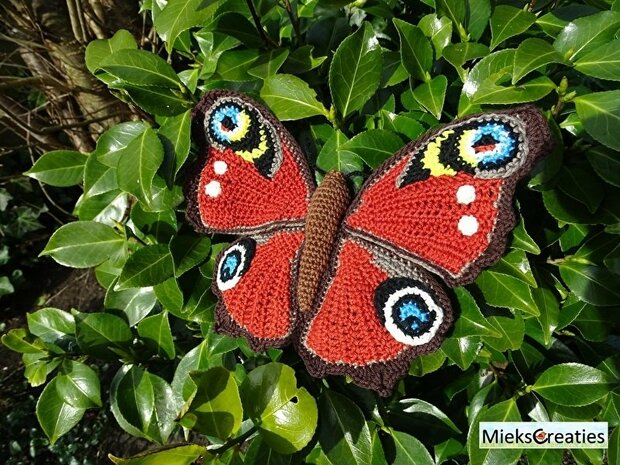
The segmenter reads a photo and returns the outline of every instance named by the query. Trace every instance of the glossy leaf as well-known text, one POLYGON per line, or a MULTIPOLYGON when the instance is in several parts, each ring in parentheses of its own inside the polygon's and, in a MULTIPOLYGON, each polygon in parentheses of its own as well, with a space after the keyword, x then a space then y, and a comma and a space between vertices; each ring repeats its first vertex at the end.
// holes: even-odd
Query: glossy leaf
POLYGON ((606 395, 618 381, 601 371, 583 364, 573 363, 565 363, 550 367, 540 375, 531 389, 546 399, 561 405, 572 406, 583 406, 595 402, 606 395))
POLYGON ((564 57, 546 41, 538 38, 528 38, 519 44, 514 59, 514 66, 512 80, 513 85, 531 72, 551 63, 565 63, 564 57))
POLYGON ((477 278, 476 283, 484 295, 488 304, 495 306, 519 309, 534 316, 538 316, 539 312, 533 300, 530 287, 522 281, 514 277, 490 271, 485 271, 477 278))
POLYGON ((74 317, 70 313, 59 309, 48 307, 36 311, 36 312, 27 314, 28 331, 34 335, 39 337, 43 342, 63 347, 66 347, 72 340, 73 342, 76 329, 74 317))
POLYGON ((351 400, 344 396, 329 390, 325 390, 319 399, 320 421, 318 436, 321 447, 332 464, 343 463, 354 465, 360 465, 370 463, 372 455, 370 431, 361 411, 351 400))
POLYGON ((585 264, 575 260, 566 260, 560 264, 559 270, 562 277, 569 287, 580 299, 593 305, 608 306, 616 305, 620 299, 620 290, 618 287, 618 278, 608 270, 602 267, 589 264, 585 264))
POLYGON ((108 457, 115 465, 158 465, 162 464, 171 465, 192 465, 200 456, 207 457, 206 447, 195 444, 188 444, 186 445, 174 445, 168 446, 158 449, 148 451, 129 458, 119 458, 109 453, 108 457))
POLYGON ((340 156, 344 159, 350 158, 354 160, 358 158, 371 168, 376 168, 387 159, 398 151, 403 145, 402 140, 391 132, 386 130, 378 129, 370 129, 359 134, 341 144, 338 149, 340 156))
POLYGON ((162 313, 145 318, 138 323, 137 330, 140 337, 148 346, 152 346, 160 357, 165 357, 169 359, 174 359, 175 355, 175 347, 167 312, 160 312, 162 313))
POLYGON ((63 396, 58 390, 58 381, 57 377, 47 384, 37 402, 36 409, 36 415, 43 430, 53 445, 58 438, 71 430, 81 419, 85 412, 84 408, 73 407, 64 400, 63 396))
POLYGON ((398 19, 394 19, 394 24, 398 31, 401 44, 401 60, 406 70, 416 79, 427 82, 430 78, 429 72, 433 61, 433 50, 431 44, 424 34, 421 29, 406 22, 398 19))
POLYGON ((242 405, 237 385, 231 373, 223 368, 215 367, 207 371, 193 372, 189 374, 197 389, 192 399, 187 412, 181 420, 181 425, 195 430, 205 435, 219 438, 225 440, 240 428, 243 415, 242 405))
POLYGON ((620 26, 620 12, 610 11, 603 11, 599 13, 578 18, 566 25, 557 37, 553 45, 565 57, 572 61, 577 59, 599 46, 612 40, 616 32, 620 26))
POLYGON ((165 119, 157 132, 163 144, 164 150, 164 164, 168 163, 170 166, 171 177, 170 181, 174 180, 174 176, 177 174, 184 164, 189 154, 190 146, 190 125, 191 113, 189 110, 179 115, 171 117, 165 119))
POLYGON ((123 49, 119 49, 100 63, 98 68, 115 77, 116 81, 110 85, 117 88, 123 88, 127 85, 140 87, 149 86, 155 86, 179 88, 181 82, 171 66, 163 59, 157 55, 143 50, 123 49))
POLYGON ((56 377, 58 393, 61 395, 65 402, 76 408, 84 408, 84 409, 102 406, 99 377, 93 369, 86 365, 79 362, 66 360, 62 366, 62 373, 56 377))
POLYGON ((490 25, 492 38, 490 46, 492 51, 502 42, 512 37, 520 34, 529 29, 536 20, 536 16, 532 13, 519 8, 507 5, 498 5, 493 12, 490 21, 490 25))
POLYGON ((441 75, 433 78, 433 79, 423 83, 416 87, 413 91, 413 95, 417 102, 429 111, 435 118, 440 119, 442 112, 448 84, 447 78, 441 75))
POLYGON ((428 451, 420 441, 411 435, 397 431, 390 431, 390 435, 394 442, 395 446, 395 458, 392 463, 395 465, 433 465, 434 462, 428 451))
POLYGON ((521 455, 521 449, 483 449, 479 448, 479 425, 480 421, 493 422, 522 421, 516 403, 514 399, 509 399, 488 407, 484 407, 477 416, 469 431, 467 443, 467 447, 471 465, 485 465, 496 464, 511 465, 517 463, 521 455))
POLYGON ((338 47, 334 55, 329 71, 329 87, 334 105, 344 119, 355 111, 360 110, 375 92, 380 82, 382 67, 381 50, 370 25, 366 22, 359 30, 344 40, 338 47))
POLYGON ((577 113, 587 132, 595 139, 603 144, 616 150, 620 150, 620 134, 615 131, 611 131, 608 129, 620 123, 620 90, 613 91, 597 92, 577 97, 575 102, 577 113))
POLYGON ((85 353, 97 357, 107 359, 114 358, 116 354, 109 349, 115 347, 125 347, 132 341, 132 334, 127 323, 121 318, 111 314, 101 313, 93 313, 91 314, 79 314, 76 318, 76 338, 81 350, 85 353))
POLYGON ((75 268, 86 268, 96 266, 122 251, 125 243, 125 239, 110 227, 103 224, 91 221, 78 221, 61 226, 51 237, 41 255, 49 255, 60 264, 75 268))
POLYGON ((200 236, 186 236, 178 235, 171 240, 169 245, 174 267, 174 276, 178 277, 198 265, 208 257, 211 246, 211 241, 208 237, 200 236))
POLYGON ((266 78, 261 91, 261 97, 280 120, 293 120, 311 117, 318 115, 329 116, 328 112, 324 105, 317 100, 316 92, 303 80, 295 76, 287 74, 280 74, 266 78))
POLYGON ((82 181, 85 165, 87 158, 84 154, 76 151, 62 150, 58 150, 45 153, 35 162, 31 169, 24 173, 24 174, 41 182, 56 187, 66 187, 78 184, 82 181))
POLYGON ((169 51, 171 49, 177 37, 184 31, 193 27, 202 25, 215 13, 216 9, 220 6, 220 2, 205 2, 202 0, 169 0, 161 12, 155 18, 154 25, 159 35, 163 38, 169 51))
POLYGON ((129 31, 122 29, 117 31, 116 31, 112 37, 108 39, 100 39, 94 40, 87 45, 85 52, 85 63, 88 70, 93 73, 99 68, 102 61, 118 50, 123 49, 137 49, 137 44, 135 38, 129 31))
POLYGON ((135 287, 145 287, 154 285, 163 282, 174 274, 173 259, 167 246, 163 244, 158 244, 141 248, 131 255, 124 266, 118 282, 118 288, 123 289, 135 287))

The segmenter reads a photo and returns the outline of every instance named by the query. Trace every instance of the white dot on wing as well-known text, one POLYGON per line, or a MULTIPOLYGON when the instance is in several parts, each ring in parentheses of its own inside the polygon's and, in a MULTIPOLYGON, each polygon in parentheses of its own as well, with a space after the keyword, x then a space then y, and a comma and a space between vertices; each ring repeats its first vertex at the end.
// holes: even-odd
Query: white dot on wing
POLYGON ((464 215, 459 219, 458 226, 458 230, 465 236, 472 236, 477 233, 479 226, 478 220, 474 216, 468 215, 464 215))
POLYGON ((210 181, 205 187, 205 191, 206 195, 212 198, 214 198, 218 197, 221 193, 222 192, 221 185, 218 181, 210 181))

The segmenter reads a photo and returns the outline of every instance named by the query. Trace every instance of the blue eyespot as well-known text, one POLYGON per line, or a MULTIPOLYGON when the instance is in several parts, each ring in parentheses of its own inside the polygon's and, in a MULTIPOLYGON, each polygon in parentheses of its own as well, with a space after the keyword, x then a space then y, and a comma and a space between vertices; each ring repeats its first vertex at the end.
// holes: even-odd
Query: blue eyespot
POLYGON ((407 345, 415 346, 428 343, 437 333, 442 323, 444 314, 442 308, 438 305, 433 291, 421 282, 411 278, 390 278, 382 283, 375 291, 374 304, 380 320, 391 335, 398 341, 407 345))
POLYGON ((483 169, 493 168, 503 165, 513 158, 516 147, 516 142, 512 133, 503 124, 495 123, 486 123, 477 128, 472 140, 472 145, 479 167, 483 169))
POLYGON ((251 123, 251 118, 248 112, 244 109, 236 105, 228 103, 229 104, 223 104, 212 111, 209 126, 210 131, 213 137, 221 143, 226 144, 230 144, 241 141, 248 133, 251 123))
POLYGON ((256 242, 251 239, 242 239, 232 244, 222 255, 217 266, 216 278, 217 286, 220 291, 225 291, 231 289, 236 286, 250 267, 256 248, 256 242))

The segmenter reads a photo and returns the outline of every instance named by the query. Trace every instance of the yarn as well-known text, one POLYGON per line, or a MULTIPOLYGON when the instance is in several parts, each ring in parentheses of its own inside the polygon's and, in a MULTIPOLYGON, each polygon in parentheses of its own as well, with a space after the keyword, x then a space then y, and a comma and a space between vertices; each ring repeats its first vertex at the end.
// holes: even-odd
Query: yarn
POLYGON ((188 219, 198 231, 243 234, 248 236, 233 243, 218 256, 212 289, 218 300, 215 314, 217 331, 234 336, 246 336, 254 351, 293 343, 312 376, 347 375, 357 384, 387 396, 407 371, 412 358, 437 350, 454 320, 450 301, 439 278, 451 287, 472 282, 483 268, 500 259, 515 221, 511 203, 517 181, 527 174, 537 159, 551 149, 551 138, 544 117, 532 106, 471 116, 438 128, 404 147, 372 174, 352 203, 343 174, 328 173, 316 191, 302 151, 282 125, 265 108, 239 93, 213 90, 205 95, 193 113, 193 134, 202 152, 185 185, 188 219))

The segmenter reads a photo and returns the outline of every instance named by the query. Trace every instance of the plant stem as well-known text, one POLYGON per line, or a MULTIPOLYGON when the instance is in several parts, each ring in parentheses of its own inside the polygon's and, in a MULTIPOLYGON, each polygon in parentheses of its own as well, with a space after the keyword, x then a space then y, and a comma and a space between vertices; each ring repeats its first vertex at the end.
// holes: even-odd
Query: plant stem
POLYGON ((266 33, 261 24, 260 18, 252 1, 253 0, 246 0, 246 2, 250 11, 256 28, 263 41, 268 48, 274 47, 278 46, 266 33))
POLYGON ((294 13, 291 5, 290 0, 282 0, 285 8, 288 14, 290 20, 293 26, 298 43, 301 44, 302 42, 302 35, 301 35, 299 19, 294 13))
POLYGON ((210 452, 216 454, 221 454, 231 448, 238 444, 241 444, 256 432, 258 427, 254 426, 245 433, 229 441, 220 447, 209 451, 210 452))

